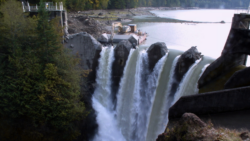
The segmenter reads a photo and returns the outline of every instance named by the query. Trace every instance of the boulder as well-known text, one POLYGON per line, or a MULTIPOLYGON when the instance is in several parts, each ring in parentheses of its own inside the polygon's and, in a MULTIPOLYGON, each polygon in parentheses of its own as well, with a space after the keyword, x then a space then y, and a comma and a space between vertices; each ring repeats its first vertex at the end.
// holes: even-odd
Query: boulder
POLYGON ((74 23, 70 20, 66 21, 69 23, 67 24, 72 24, 74 23))
POLYGON ((184 113, 181 118, 177 123, 175 123, 173 128, 171 129, 168 128, 163 134, 160 134, 156 140, 157 141, 201 141, 216 141, 218 138, 218 133, 213 127, 213 125, 209 123, 209 124, 204 123, 199 117, 192 113, 184 113))
POLYGON ((130 48, 131 50, 133 47, 133 46, 128 40, 124 40, 120 42, 119 42, 117 46, 115 47, 114 52, 114 57, 115 59, 112 66, 112 82, 111 86, 112 90, 113 103, 116 103, 116 95, 118 91, 119 85, 121 78, 123 75, 123 71, 130 52, 130 48))
POLYGON ((178 73, 182 75, 183 76, 188 70, 193 63, 195 63, 195 61, 201 59, 202 56, 200 52, 199 53, 196 47, 191 47, 191 48, 182 54, 179 59, 177 63, 177 67, 179 68, 176 68, 176 73, 178 69, 178 73))
POLYGON ((165 43, 163 42, 158 42, 153 44, 147 49, 149 50, 147 50, 149 61, 149 70, 152 71, 154 70, 152 69, 156 66, 155 65, 161 57, 162 58, 168 51, 168 49, 165 43))
MULTIPOLYGON (((198 81, 198 88, 201 89, 210 84, 215 84, 215 82, 222 78, 226 74, 233 71, 237 71, 241 68, 236 68, 244 64, 245 55, 241 54, 223 54, 216 60, 208 66, 198 81)), ((224 86, 224 84, 220 84, 223 86, 224 86)), ((231 73, 230 75, 232 75, 231 73)), ((216 85, 218 85, 217 83, 216 85)), ((211 87, 213 87, 212 85, 211 87)), ((222 88, 223 90, 223 87, 222 88)))
POLYGON ((69 34, 73 34, 77 32, 76 31, 74 28, 68 28, 68 32, 69 34))
POLYGON ((224 88, 226 89, 237 88, 237 87, 250 86, 250 67, 247 67, 247 68, 237 71, 231 76, 225 84, 224 88))
POLYGON ((250 139, 250 137, 249 132, 245 132, 247 131, 243 132, 239 135, 240 137, 243 141, 248 140, 250 139))
POLYGON ((184 113, 179 121, 180 126, 181 125, 187 123, 185 124, 191 125, 197 127, 201 127, 201 128, 206 126, 206 123, 205 123, 196 115, 192 113, 184 113))
POLYGON ((77 19, 81 22, 84 22, 87 18, 88 20, 88 16, 79 16, 75 18, 77 19))
POLYGON ((170 96, 172 96, 176 93, 177 89, 179 86, 184 76, 192 65, 196 62, 194 61, 201 59, 202 56, 200 52, 199 53, 196 47, 191 47, 191 48, 182 54, 178 60, 174 71, 174 76, 173 76, 175 81, 173 83, 170 92, 171 90, 170 96))
POLYGON ((105 33, 103 34, 102 34, 98 37, 98 41, 104 43, 108 43, 109 41, 109 36, 105 33))

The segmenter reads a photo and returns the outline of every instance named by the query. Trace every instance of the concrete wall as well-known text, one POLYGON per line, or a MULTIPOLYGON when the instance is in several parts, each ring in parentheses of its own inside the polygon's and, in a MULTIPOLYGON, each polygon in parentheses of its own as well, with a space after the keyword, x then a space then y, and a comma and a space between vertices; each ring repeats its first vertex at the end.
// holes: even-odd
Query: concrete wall
POLYGON ((243 87, 241 88, 231 89, 225 90, 206 93, 181 97, 170 109, 169 114, 169 118, 173 118, 180 117, 183 113, 188 112, 194 113, 198 115, 204 114, 208 114, 225 112, 241 110, 245 110, 250 109, 250 87, 243 87))

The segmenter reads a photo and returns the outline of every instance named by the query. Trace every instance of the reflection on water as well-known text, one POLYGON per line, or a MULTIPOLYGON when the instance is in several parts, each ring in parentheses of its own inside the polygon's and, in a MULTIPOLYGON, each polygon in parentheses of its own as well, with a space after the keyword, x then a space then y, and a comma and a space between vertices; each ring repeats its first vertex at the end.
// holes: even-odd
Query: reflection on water
POLYGON ((229 24, 232 20, 233 14, 237 12, 237 10, 224 10, 212 9, 214 10, 208 9, 204 10, 204 9, 202 10, 167 10, 169 11, 164 10, 160 10, 150 11, 153 13, 162 18, 168 18, 185 20, 190 21, 207 22, 218 22, 222 21, 229 22, 229 24))
MULTIPOLYGON (((168 48, 181 50, 185 51, 192 46, 197 46, 197 49, 204 55, 209 56, 213 58, 217 58, 220 56, 225 44, 231 27, 231 23, 219 24, 221 23, 198 23, 200 24, 192 23, 168 23, 156 20, 153 17, 151 22, 135 22, 140 30, 148 33, 148 37, 146 43, 139 46, 142 48, 147 48, 152 44, 156 42, 165 42, 168 48)), ((170 11, 166 11, 154 12, 160 16, 164 13, 170 17, 181 17, 186 20, 193 20, 190 18, 199 19, 200 22, 204 17, 208 17, 207 19, 211 20, 216 19, 220 19, 224 14, 224 19, 221 19, 227 21, 232 20, 234 10, 172 10, 174 11, 168 10, 170 11), (208 13, 203 17, 194 17, 200 13, 208 13), (191 16, 185 16, 185 15, 194 14, 191 16), (213 19, 210 17, 214 17, 213 19)), ((250 61, 248 61, 247 66, 250 66, 250 61)), ((164 19, 163 17, 158 19, 164 19)))

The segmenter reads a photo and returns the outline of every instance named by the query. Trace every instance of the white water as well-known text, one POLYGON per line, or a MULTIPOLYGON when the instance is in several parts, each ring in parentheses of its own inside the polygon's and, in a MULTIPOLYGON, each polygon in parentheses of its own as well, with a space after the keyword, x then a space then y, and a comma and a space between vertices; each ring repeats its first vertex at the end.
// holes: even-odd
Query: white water
POLYGON ((152 72, 148 68, 148 55, 145 50, 131 49, 124 69, 123 76, 121 79, 119 89, 117 95, 117 107, 115 112, 112 107, 116 103, 112 103, 111 90, 111 78, 112 64, 114 60, 114 52, 112 47, 108 48, 103 48, 99 62, 99 68, 97 69, 96 88, 92 98, 93 106, 97 113, 97 122, 99 126, 98 131, 93 140, 96 141, 149 141, 156 140, 157 136, 164 131, 168 122, 168 112, 170 107, 183 95, 188 91, 190 92, 194 92, 199 76, 203 71, 204 66, 209 63, 212 63, 210 59, 204 58, 196 61, 190 68, 181 81, 177 90, 174 94, 171 94, 171 88, 174 81, 174 72, 178 59, 183 52, 174 50, 171 50, 157 62, 152 72), (189 88, 189 83, 193 83, 192 86, 193 87, 189 88))
MULTIPOLYGON (((210 64, 206 64, 202 69, 200 74, 196 82, 196 83, 193 94, 198 94, 199 93, 198 84, 198 80, 202 75, 206 69, 210 64)), ((185 94, 188 95, 190 95, 190 93, 185 94)))
POLYGON ((96 78, 97 85, 94 93, 92 99, 93 104, 92 102, 93 107, 96 111, 97 115, 97 122, 99 126, 98 132, 94 138, 93 141, 115 141, 119 138, 120 141, 125 141, 121 133, 117 127, 117 125, 116 121, 114 117, 115 112, 111 110, 113 105, 111 99, 111 92, 110 88, 111 84, 111 80, 112 64, 114 60, 114 54, 113 47, 108 47, 110 48, 103 48, 101 54, 101 56, 99 60, 99 67, 97 71, 97 80, 96 78))

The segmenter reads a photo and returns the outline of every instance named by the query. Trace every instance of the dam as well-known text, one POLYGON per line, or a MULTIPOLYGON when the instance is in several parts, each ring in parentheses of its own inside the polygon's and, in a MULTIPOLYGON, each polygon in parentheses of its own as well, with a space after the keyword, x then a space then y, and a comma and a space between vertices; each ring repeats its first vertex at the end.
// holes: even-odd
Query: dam
POLYGON ((212 85, 214 79, 216 80, 220 78, 221 72, 217 72, 211 76, 210 75, 213 70, 217 68, 219 63, 223 63, 226 65, 227 59, 225 56, 233 56, 233 59, 239 61, 228 61, 230 67, 219 68, 227 71, 238 65, 245 65, 247 56, 245 53, 235 51, 243 51, 239 48, 246 48, 248 44, 247 35, 250 31, 241 24, 249 25, 248 21, 248 15, 236 14, 224 49, 221 57, 216 60, 201 55, 194 46, 185 52, 168 49, 164 43, 156 43, 152 45, 146 50, 138 48, 134 49, 125 41, 120 43, 115 47, 109 46, 102 49, 97 69, 96 82, 96 87, 92 99, 94 108, 97 114, 97 122, 99 126, 98 131, 93 140, 99 140, 110 141, 118 139, 122 141, 148 141, 155 140, 160 133, 163 133, 168 123, 168 117, 179 117, 186 112, 192 112, 196 114, 219 113, 229 111, 234 111, 248 109, 250 108, 249 102, 249 87, 236 88, 224 90, 223 89, 199 94, 198 93, 202 91, 206 85, 212 85), (234 38, 241 38, 240 42, 234 38), (210 79, 205 79, 209 76, 210 79))

